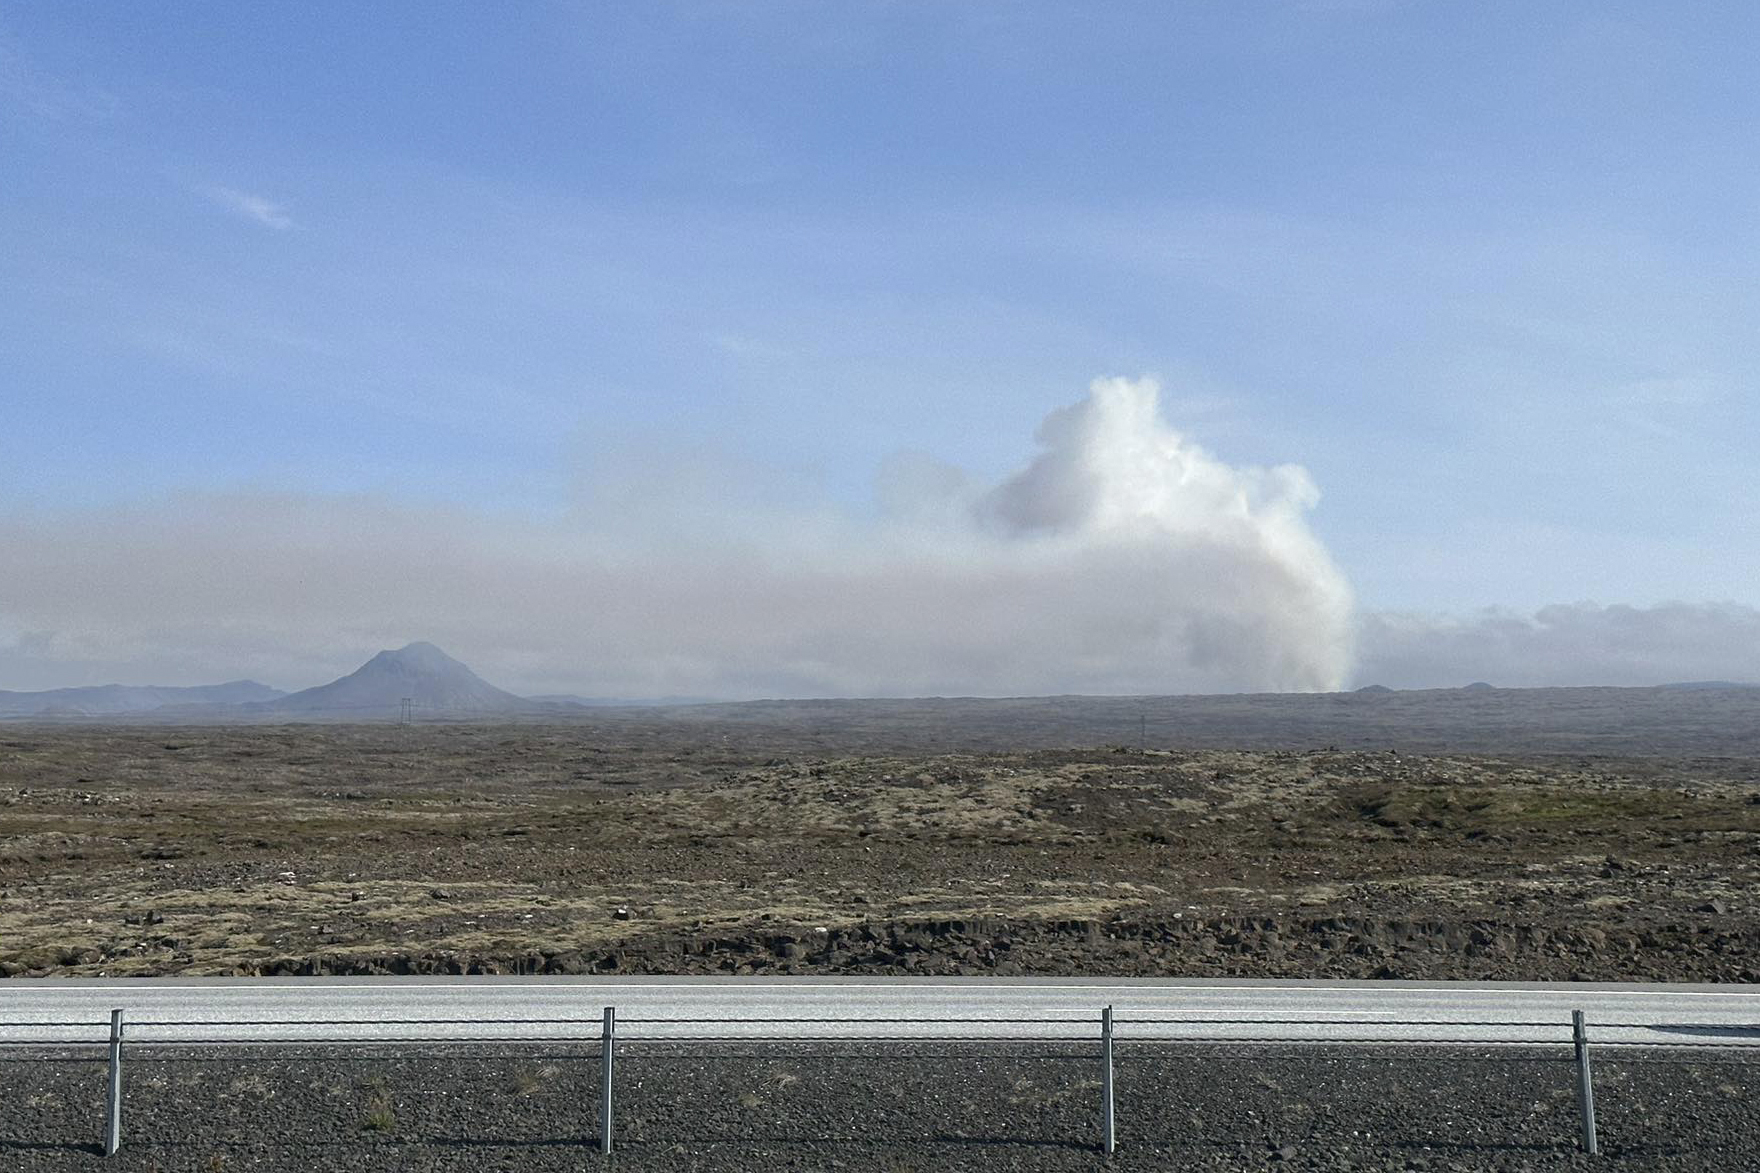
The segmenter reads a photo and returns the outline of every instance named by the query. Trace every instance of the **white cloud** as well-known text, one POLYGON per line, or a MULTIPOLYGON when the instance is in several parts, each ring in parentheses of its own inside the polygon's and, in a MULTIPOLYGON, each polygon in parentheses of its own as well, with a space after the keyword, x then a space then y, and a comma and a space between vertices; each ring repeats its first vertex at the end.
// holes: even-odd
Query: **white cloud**
MULTIPOLYGON (((887 498, 899 508, 880 522, 859 522, 823 506, 751 505, 750 475, 716 468, 691 480, 655 463, 633 467, 565 522, 545 523, 351 497, 190 495, 112 510, 0 518, 10 571, 0 583, 0 627, 53 634, 30 663, 86 666, 91 675, 179 683, 244 672, 284 685, 312 684, 381 647, 430 638, 510 688, 622 696, 713 695, 1014 694, 1326 689, 1341 685, 1348 665, 1351 599, 1345 582, 1305 523, 1316 492, 1302 470, 1226 466, 1160 420, 1153 383, 1098 380, 1084 400, 1045 421, 1037 458, 989 488, 944 467, 896 466, 887 498)), ((27 666, 0 649, 0 685, 36 686, 13 677, 27 666)))
POLYGON ((1367 614, 1360 619, 1358 680, 1396 687, 1449 687, 1480 680, 1503 686, 1598 685, 1641 686, 1675 682, 1714 680, 1760 683, 1760 609, 1736 603, 1661 603, 1653 606, 1601 605, 1587 602, 1546 606, 1530 615, 1500 608, 1453 616, 1394 613, 1367 614))
POLYGON ((262 196, 227 187, 204 188, 204 194, 226 209, 266 227, 277 230, 286 230, 293 227, 293 222, 284 205, 262 196))

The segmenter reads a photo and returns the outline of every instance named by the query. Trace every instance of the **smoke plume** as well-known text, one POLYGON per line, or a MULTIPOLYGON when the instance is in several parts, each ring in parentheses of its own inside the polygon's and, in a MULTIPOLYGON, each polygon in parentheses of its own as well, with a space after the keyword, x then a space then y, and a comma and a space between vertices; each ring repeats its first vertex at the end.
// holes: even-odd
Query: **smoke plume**
POLYGON ((182 683, 248 675, 296 687, 352 667, 365 652, 418 638, 433 640, 514 690, 628 697, 1102 693, 1333 689, 1348 671, 1352 601, 1345 581, 1305 522, 1318 494, 1303 469, 1230 467, 1164 423, 1152 381, 1097 380, 1084 399, 1043 421, 1037 454, 1012 476, 988 487, 951 468, 920 459, 897 461, 883 472, 881 521, 859 521, 826 507, 727 511, 741 486, 712 482, 706 497, 656 483, 653 469, 597 492, 566 522, 546 523, 356 497, 190 494, 113 510, 0 518, 7 568, 0 575, 0 686, 41 687, 106 679, 182 683))

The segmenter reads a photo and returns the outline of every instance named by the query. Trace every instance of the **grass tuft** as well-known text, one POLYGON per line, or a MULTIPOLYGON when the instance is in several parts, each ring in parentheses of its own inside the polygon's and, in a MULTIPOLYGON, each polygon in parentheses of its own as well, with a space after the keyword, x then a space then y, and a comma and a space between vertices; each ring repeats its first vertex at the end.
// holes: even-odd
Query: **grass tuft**
POLYGON ((383 1076, 373 1076, 367 1080, 363 1086, 369 1092, 363 1112, 360 1125, 362 1131, 388 1134, 396 1128, 396 1116, 394 1107, 383 1076))

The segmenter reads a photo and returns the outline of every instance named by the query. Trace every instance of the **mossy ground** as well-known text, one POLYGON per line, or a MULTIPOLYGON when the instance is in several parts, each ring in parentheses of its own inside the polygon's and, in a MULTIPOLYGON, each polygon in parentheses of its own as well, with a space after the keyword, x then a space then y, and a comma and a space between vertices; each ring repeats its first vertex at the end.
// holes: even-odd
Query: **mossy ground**
MULTIPOLYGON (((1085 920, 1153 923, 1253 916, 1485 921, 1520 929, 1750 933, 1760 924, 1760 774, 1745 760, 1522 758, 1372 752, 1076 749, 1004 753, 834 754, 727 748, 683 731, 619 744, 577 727, 309 727, 211 729, 9 727, 0 738, 0 971, 16 974, 213 974, 285 971, 306 959, 466 956, 516 966, 535 952, 592 955, 663 941, 728 940, 921 920, 987 920, 1027 926, 1085 920)), ((997 964, 1045 973, 1069 962, 1017 953, 997 964)), ((810 971, 811 953, 785 960, 810 971)))

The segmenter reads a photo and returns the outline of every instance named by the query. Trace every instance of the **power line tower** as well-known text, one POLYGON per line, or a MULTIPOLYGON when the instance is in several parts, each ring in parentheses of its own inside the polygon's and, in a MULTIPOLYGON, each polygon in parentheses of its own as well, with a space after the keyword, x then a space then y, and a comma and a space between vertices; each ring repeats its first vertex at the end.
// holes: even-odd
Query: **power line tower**
POLYGON ((402 726, 411 724, 413 719, 413 698, 405 697, 400 700, 400 717, 399 722, 402 726))

